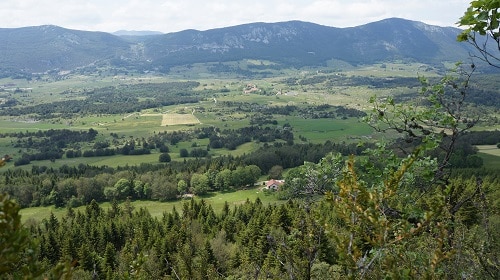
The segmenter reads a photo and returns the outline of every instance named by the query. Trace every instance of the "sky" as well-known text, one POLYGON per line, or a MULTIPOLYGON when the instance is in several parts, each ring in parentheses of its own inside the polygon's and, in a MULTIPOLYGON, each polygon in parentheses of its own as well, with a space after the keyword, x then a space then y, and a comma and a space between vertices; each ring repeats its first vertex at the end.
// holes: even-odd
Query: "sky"
POLYGON ((188 29, 205 30, 255 22, 276 22, 298 20, 334 27, 352 27, 392 17, 403 18, 441 26, 454 26, 469 5, 469 0, 0 0, 0 28, 10 28, 51 24, 71 29, 112 32, 120 30, 140 30, 159 31, 165 33, 181 31, 188 29))

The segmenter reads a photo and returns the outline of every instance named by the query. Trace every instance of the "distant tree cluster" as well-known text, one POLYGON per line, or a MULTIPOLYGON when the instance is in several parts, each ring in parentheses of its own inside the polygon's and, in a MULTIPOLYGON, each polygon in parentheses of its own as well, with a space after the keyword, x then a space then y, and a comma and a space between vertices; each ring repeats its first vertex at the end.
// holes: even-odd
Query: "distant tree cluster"
POLYGON ((264 105, 230 101, 224 101, 220 103, 227 107, 233 108, 239 112, 252 113, 251 118, 251 124, 265 125, 266 124, 273 124, 276 122, 272 118, 273 115, 298 116, 308 119, 331 118, 363 117, 367 114, 364 112, 353 108, 349 108, 342 106, 334 106, 329 104, 301 106, 292 105, 278 106, 270 106, 264 105))
MULTIPOLYGON (((17 141, 12 145, 16 148, 22 148, 39 150, 38 152, 30 153, 24 153, 20 158, 16 159, 14 163, 16 166, 29 164, 31 161, 46 160, 54 160, 62 158, 64 154, 64 149, 70 145, 82 142, 89 142, 94 140, 98 133, 96 130, 92 129, 86 131, 58 130, 50 129, 45 131, 29 132, 20 132, 1 135, 1 137, 17 137, 17 141)), ((76 157, 78 154, 74 153, 70 153, 70 156, 76 157)))
POLYGON ((268 143, 280 140, 292 143, 294 138, 293 133, 289 130, 276 128, 252 126, 250 127, 246 127, 234 130, 234 129, 221 130, 220 133, 214 133, 209 136, 210 143, 209 144, 211 148, 226 148, 230 150, 235 150, 239 145, 253 141, 264 143, 268 143))
POLYGON ((248 155, 242 158, 243 162, 250 165, 257 165, 262 171, 269 171, 274 166, 280 166, 285 169, 299 166, 306 162, 312 162, 316 163, 329 153, 335 151, 347 156, 348 155, 361 155, 365 149, 372 146, 372 144, 368 144, 363 147, 356 144, 344 144, 328 141, 323 144, 298 144, 290 145, 279 143, 264 146, 255 152, 248 155))
POLYGON ((65 129, 59 130, 55 129, 43 130, 39 130, 35 132, 16 132, 5 134, 1 134, 0 137, 15 137, 19 139, 14 145, 14 147, 33 148, 41 148, 55 146, 63 148, 72 143, 85 142, 90 142, 94 140, 98 133, 96 130, 91 128, 87 131, 77 131, 65 129))
POLYGON ((314 85, 323 84, 328 87, 343 86, 365 86, 375 88, 391 88, 404 87, 411 88, 420 87, 420 83, 417 78, 413 77, 376 77, 354 76, 350 76, 340 73, 336 73, 326 75, 328 74, 310 76, 302 78, 288 78, 282 81, 289 86, 294 86, 299 85, 303 86, 308 85, 314 85))
POLYGON ((58 101, 47 104, 40 104, 32 106, 16 107, 8 107, 1 111, 0 115, 17 116, 32 114, 36 114, 39 119, 48 119, 57 117, 70 118, 76 115, 97 114, 122 114, 136 112, 146 109, 155 108, 176 104, 196 103, 202 99, 199 92, 195 92, 194 88, 198 86, 199 82, 173 82, 169 83, 153 84, 130 85, 113 87, 99 88, 81 93, 86 97, 84 100, 76 100, 58 101), (146 100, 138 100, 137 95, 138 90, 146 100))
MULTIPOLYGON (((186 157, 187 161, 173 162, 168 152, 159 153, 159 164, 142 164, 138 166, 125 166, 116 168, 104 167, 94 167, 82 164, 72 167, 64 165, 59 168, 33 165, 31 171, 26 171, 19 169, 5 170, 0 178, 0 192, 5 192, 16 198, 22 207, 56 205, 60 207, 67 205, 77 206, 88 203, 93 199, 99 202, 129 197, 133 199, 169 200, 174 199, 179 195, 190 190, 190 181, 192 174, 199 173, 208 177, 208 188, 202 188, 203 192, 221 190, 236 189, 253 184, 261 175, 270 173, 272 169, 279 165, 281 169, 301 166, 305 161, 317 162, 328 153, 332 151, 338 151, 346 155, 353 154, 360 154, 367 147, 360 147, 354 144, 348 145, 329 142, 323 144, 298 144, 290 145, 283 143, 278 143, 263 146, 260 150, 239 157, 223 156, 214 158, 206 157, 206 148, 181 149, 181 157, 186 157), (131 187, 126 191, 116 191, 116 184, 120 179, 125 179, 132 183, 128 186, 142 186, 139 188, 131 187), (181 191, 176 187, 181 178, 186 184, 186 188, 181 191)), ((68 150, 66 154, 74 157, 85 156, 77 150, 68 150)))

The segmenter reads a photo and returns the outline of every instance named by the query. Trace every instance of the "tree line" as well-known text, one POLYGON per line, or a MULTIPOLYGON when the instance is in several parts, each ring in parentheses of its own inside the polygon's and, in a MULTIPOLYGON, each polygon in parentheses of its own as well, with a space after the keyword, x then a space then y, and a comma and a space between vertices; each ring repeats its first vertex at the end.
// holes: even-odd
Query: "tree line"
POLYGON ((16 198, 22 207, 56 205, 57 207, 85 205, 94 199, 99 202, 108 201, 115 199, 122 200, 128 197, 132 199, 145 199, 165 201, 176 199, 182 194, 187 193, 203 194, 207 192, 236 189, 253 185, 261 175, 270 174, 273 168, 285 169, 302 165, 304 161, 317 162, 328 153, 332 151, 338 151, 346 155, 351 154, 361 154, 364 148, 358 146, 354 144, 347 145, 328 142, 324 144, 292 144, 276 143, 272 145, 266 145, 252 153, 236 157, 232 156, 223 156, 215 158, 207 157, 198 157, 193 152, 199 150, 207 151, 196 147, 189 152, 186 150, 187 156, 195 156, 184 161, 153 164, 142 164, 138 166, 126 166, 115 168, 90 166, 82 164, 71 167, 65 165, 59 168, 33 165, 31 170, 14 169, 2 171, 0 192, 5 192, 16 198), (192 176, 198 177, 193 181, 192 176))
MULTIPOLYGON (((233 108, 239 112, 254 113, 251 117, 255 119, 259 117, 268 119, 273 115, 296 116, 300 116, 307 119, 332 118, 339 118, 362 117, 366 116, 365 112, 352 108, 348 108, 344 106, 335 106, 327 104, 316 105, 298 106, 294 105, 276 106, 260 105, 262 104, 231 101, 224 101, 220 102, 223 106, 233 108), (261 114, 254 114, 259 113, 261 114)), ((255 123, 259 123, 258 121, 254 121, 255 123)))
MULTIPOLYGON (((122 114, 136 112, 146 109, 155 108, 176 104, 181 104, 196 103, 203 99, 203 93, 193 91, 195 87, 199 86, 199 82, 169 82, 171 83, 130 85, 112 87, 98 88, 90 90, 86 90, 82 93, 86 98, 82 100, 77 100, 57 101, 49 103, 30 106, 18 107, 4 107, 0 114, 5 116, 19 116, 36 114, 37 118, 44 119, 48 119, 60 117, 67 118, 91 114, 122 114), (141 91, 141 97, 145 97, 145 100, 139 100, 137 92, 141 91)), ((61 94, 72 94, 69 92, 64 92, 61 94)))

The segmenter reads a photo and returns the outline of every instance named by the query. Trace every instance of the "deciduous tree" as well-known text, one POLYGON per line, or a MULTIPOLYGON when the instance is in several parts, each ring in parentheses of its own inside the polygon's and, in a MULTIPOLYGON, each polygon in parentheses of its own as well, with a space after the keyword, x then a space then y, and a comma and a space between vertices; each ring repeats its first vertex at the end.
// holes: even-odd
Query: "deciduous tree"
POLYGON ((460 18, 459 25, 467 28, 458 36, 458 41, 465 41, 470 43, 479 51, 480 55, 474 57, 477 57, 495 67, 500 68, 500 14, 498 11, 500 8, 500 0, 477 0, 471 1, 470 5, 464 15, 460 18))

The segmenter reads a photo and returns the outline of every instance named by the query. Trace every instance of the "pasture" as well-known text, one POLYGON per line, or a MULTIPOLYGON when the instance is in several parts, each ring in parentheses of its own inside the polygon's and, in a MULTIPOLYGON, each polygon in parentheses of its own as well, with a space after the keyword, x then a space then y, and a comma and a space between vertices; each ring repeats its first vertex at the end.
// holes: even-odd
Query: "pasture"
POLYGON ((477 146, 479 152, 482 153, 500 157, 500 148, 499 148, 495 145, 481 145, 477 146))
MULTIPOLYGON (((264 204, 281 203, 272 192, 266 192, 262 191, 260 185, 259 187, 242 190, 227 192, 222 192, 210 193, 209 195, 198 197, 195 196, 193 199, 200 200, 202 199, 211 205, 215 212, 221 212, 226 201, 229 205, 231 210, 237 205, 243 204, 247 199, 252 202, 259 198, 264 204)), ((189 203, 189 199, 179 199, 179 200, 167 202, 151 201, 132 201, 131 204, 135 210, 142 208, 146 208, 153 217, 161 218, 164 212, 165 213, 171 212, 175 206, 177 211, 182 212, 182 203, 189 203)), ((29 222, 38 222, 49 218, 51 213, 59 219, 64 216, 67 211, 67 208, 56 208, 53 206, 48 207, 37 207, 25 208, 20 210, 21 218, 24 223, 29 222)), ((111 208, 111 203, 106 202, 99 205, 105 210, 111 208)), ((76 211, 85 211, 85 206, 81 206, 74 209, 76 211)), ((121 202, 119 205, 123 208, 125 206, 125 202, 121 202)))
POLYGON ((499 148, 495 145, 480 145, 478 146, 477 147, 479 152, 478 155, 482 158, 484 163, 484 167, 490 169, 495 169, 500 170, 500 148, 499 148))
POLYGON ((304 137, 309 141, 315 143, 323 143, 329 140, 334 141, 358 142, 362 140, 368 140, 372 132, 368 125, 361 123, 359 119, 355 118, 341 119, 314 119, 292 118, 287 118, 283 121, 293 124, 293 132, 304 137))
POLYGON ((180 114, 172 113, 162 114, 162 119, 161 126, 166 126, 185 125, 196 124, 200 124, 200 122, 196 116, 194 114, 194 109, 192 114, 180 114))

